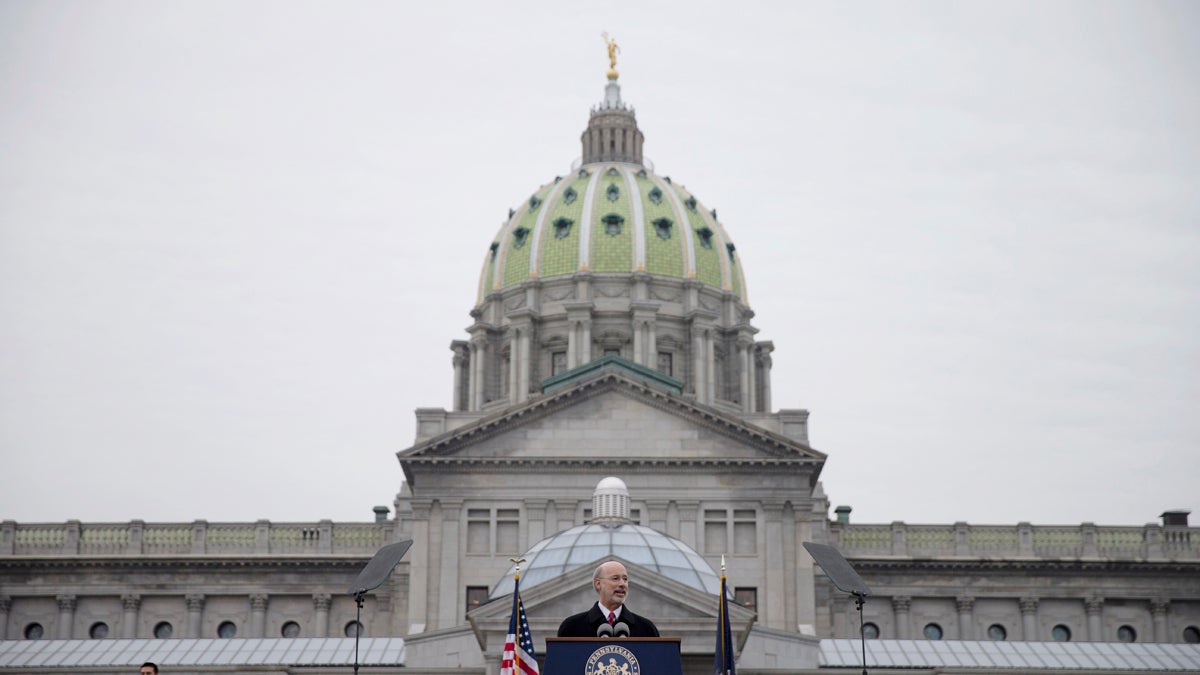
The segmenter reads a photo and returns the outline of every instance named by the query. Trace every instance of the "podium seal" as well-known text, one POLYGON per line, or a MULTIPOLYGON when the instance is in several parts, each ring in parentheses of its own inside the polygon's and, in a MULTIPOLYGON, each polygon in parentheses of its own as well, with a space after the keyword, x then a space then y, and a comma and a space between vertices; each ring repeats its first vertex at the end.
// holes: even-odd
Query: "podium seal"
POLYGON ((640 665, 635 655, 629 650, 618 645, 606 645, 594 651, 589 658, 585 668, 584 675, 640 675, 640 665))

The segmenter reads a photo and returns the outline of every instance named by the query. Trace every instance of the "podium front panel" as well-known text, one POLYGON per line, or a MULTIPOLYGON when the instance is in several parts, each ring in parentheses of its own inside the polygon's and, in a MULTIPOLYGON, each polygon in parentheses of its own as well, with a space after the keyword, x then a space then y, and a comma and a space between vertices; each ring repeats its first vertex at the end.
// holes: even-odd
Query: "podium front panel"
POLYGON ((546 638, 546 658, 542 675, 682 675, 680 638, 553 638, 546 638))

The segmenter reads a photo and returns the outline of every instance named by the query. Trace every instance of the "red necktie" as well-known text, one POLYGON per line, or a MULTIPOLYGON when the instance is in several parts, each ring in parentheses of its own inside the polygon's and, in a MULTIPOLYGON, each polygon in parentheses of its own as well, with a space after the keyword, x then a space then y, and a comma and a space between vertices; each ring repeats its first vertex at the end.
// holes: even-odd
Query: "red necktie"
POLYGON ((609 615, 608 616, 608 623, 611 625, 615 623, 615 613, 610 611, 609 615))

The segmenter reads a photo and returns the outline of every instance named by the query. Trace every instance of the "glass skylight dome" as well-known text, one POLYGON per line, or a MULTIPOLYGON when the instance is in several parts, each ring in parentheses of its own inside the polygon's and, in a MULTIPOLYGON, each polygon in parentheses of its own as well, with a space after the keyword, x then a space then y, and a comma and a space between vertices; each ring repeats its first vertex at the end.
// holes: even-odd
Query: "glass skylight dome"
MULTIPOLYGON (((715 595, 721 591, 719 578, 706 561, 689 546, 683 542, 652 529, 629 522, 628 490, 620 479, 609 477, 599 483, 593 496, 594 522, 569 529, 542 540, 525 553, 521 574, 522 590, 527 589, 581 567, 594 567, 607 558, 616 557, 646 568, 702 591, 715 595)), ((515 566, 511 566, 508 571, 491 591, 489 600, 512 595, 514 582, 515 566)))

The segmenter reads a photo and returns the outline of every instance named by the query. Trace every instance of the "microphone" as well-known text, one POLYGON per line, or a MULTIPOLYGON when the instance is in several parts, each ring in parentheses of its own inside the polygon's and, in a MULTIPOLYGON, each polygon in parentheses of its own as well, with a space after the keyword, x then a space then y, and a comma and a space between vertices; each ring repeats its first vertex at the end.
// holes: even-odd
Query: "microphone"
MULTIPOLYGON (((598 627, 596 631, 596 637, 611 637, 613 634, 613 626, 603 621, 598 627)), ((623 625, 622 623, 617 625, 623 625)))
POLYGON ((630 637, 630 627, 624 622, 618 621, 613 628, 616 637, 630 637))

